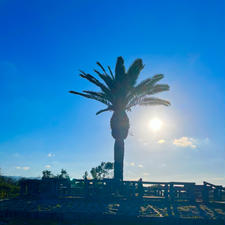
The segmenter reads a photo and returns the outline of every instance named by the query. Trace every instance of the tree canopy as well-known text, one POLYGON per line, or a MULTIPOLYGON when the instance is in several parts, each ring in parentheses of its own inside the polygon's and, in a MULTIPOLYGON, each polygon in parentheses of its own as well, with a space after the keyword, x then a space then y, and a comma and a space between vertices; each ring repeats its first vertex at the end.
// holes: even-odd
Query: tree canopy
POLYGON ((106 178, 111 178, 112 176, 112 174, 111 173, 114 167, 114 164, 111 162, 100 162, 102 163, 98 166, 91 169, 90 174, 91 174, 93 179, 98 179, 98 180, 106 178))
POLYGON ((80 71, 81 78, 85 79, 97 86, 101 91, 99 92, 84 90, 83 93, 75 91, 70 91, 70 93, 78 95, 101 102, 108 107, 95 113, 99 114, 106 111, 112 111, 129 110, 133 107, 137 105, 145 106, 152 105, 163 105, 168 106, 171 102, 158 98, 151 96, 157 93, 169 90, 169 85, 165 84, 156 84, 165 76, 162 74, 157 74, 150 78, 144 80, 137 85, 137 80, 141 71, 144 67, 142 59, 136 59, 126 72, 124 62, 121 56, 117 58, 117 61, 114 74, 108 65, 108 73, 105 69, 98 61, 97 64, 100 68, 101 72, 94 70, 95 74, 104 82, 101 82, 94 76, 84 72, 85 71, 80 71))

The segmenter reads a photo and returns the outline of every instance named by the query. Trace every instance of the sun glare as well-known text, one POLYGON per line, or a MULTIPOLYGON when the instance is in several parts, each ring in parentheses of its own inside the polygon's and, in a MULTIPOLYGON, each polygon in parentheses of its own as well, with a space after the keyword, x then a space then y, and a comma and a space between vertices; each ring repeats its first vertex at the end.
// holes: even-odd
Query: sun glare
POLYGON ((157 118, 155 118, 149 121, 149 128, 154 131, 159 131, 161 129, 162 125, 162 121, 157 118))

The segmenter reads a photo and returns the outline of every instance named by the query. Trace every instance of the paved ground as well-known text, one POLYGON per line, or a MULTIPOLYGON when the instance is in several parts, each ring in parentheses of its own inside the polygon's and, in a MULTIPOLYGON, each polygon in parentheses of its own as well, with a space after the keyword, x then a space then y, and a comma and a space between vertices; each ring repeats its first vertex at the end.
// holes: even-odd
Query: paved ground
POLYGON ((89 215, 93 214, 110 215, 126 216, 137 217, 164 217, 187 218, 212 219, 220 219, 225 220, 225 204, 221 202, 217 202, 205 204, 200 202, 191 204, 191 203, 183 201, 179 202, 171 203, 160 200, 145 200, 143 201, 139 200, 127 201, 129 200, 105 201, 100 201, 94 200, 86 201, 83 199, 54 199, 32 200, 26 200, 18 199, 16 200, 9 200, 0 202, 0 212, 6 210, 16 211, 23 212, 41 212, 48 213, 74 214, 72 213, 81 214, 85 214, 89 215))

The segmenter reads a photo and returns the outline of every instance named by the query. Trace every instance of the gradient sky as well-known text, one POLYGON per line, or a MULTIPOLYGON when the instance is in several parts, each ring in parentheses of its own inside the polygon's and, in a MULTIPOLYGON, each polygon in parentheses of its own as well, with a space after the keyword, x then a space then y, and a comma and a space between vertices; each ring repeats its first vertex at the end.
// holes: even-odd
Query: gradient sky
POLYGON ((145 180, 158 181, 193 181, 200 183, 205 180, 212 183, 225 185, 225 39, 225 2, 221 0, 178 0, 136 1, 76 0, 60 1, 0 0, 0 167, 4 175, 28 176, 35 177, 41 175, 41 171, 47 168, 57 174, 62 167, 67 170, 71 177, 81 177, 85 170, 89 170, 103 161, 113 161, 113 141, 110 130, 109 121, 111 116, 109 112, 96 116, 95 113, 105 105, 77 96, 69 94, 69 90, 95 90, 95 87, 77 76, 79 68, 91 73, 96 66, 96 61, 100 61, 105 66, 109 65, 114 68, 117 56, 123 56, 127 67, 137 58, 142 58, 145 65, 140 80, 160 72, 166 76, 162 82, 170 85, 172 91, 158 95, 172 102, 171 107, 158 106, 145 108, 136 108, 129 113, 131 130, 126 142, 125 157, 125 179, 137 179, 141 177, 145 180), (157 116, 163 123, 162 130, 155 132, 148 128, 149 121, 157 116))

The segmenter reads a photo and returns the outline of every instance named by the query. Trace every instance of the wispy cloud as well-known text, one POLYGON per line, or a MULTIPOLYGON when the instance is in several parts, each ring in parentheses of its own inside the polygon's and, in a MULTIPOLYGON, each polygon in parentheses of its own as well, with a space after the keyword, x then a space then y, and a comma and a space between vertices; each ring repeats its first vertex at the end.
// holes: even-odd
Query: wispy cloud
POLYGON ((24 170, 29 170, 30 168, 31 167, 26 167, 28 166, 21 168, 24 170))
POLYGON ((30 167, 26 166, 20 167, 22 166, 16 166, 16 169, 19 170, 25 170, 26 171, 30 169, 30 167))
POLYGON ((174 139, 173 142, 174 145, 180 147, 185 147, 183 148, 189 147, 193 149, 194 149, 198 146, 196 146, 196 140, 194 138, 184 137, 186 136, 182 137, 178 139, 174 139))
POLYGON ((139 168, 143 168, 143 165, 141 164, 138 165, 139 168))
POLYGON ((207 137, 203 139, 195 139, 197 145, 206 145, 210 144, 210 139, 207 137))
POLYGON ((51 165, 45 165, 45 168, 49 169, 50 167, 51 169, 51 165))
POLYGON ((48 153, 48 157, 54 157, 56 155, 52 153, 48 153))

